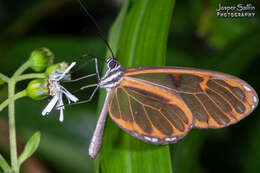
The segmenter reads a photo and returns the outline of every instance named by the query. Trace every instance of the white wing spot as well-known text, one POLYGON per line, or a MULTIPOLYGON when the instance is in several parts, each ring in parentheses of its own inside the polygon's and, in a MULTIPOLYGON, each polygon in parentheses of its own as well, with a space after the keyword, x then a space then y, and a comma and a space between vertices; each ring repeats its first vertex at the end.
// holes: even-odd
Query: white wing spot
POLYGON ((158 142, 158 138, 152 138, 151 141, 154 142, 158 142))
POLYGON ((243 86, 246 91, 251 91, 251 89, 245 85, 243 86))
POLYGON ((145 138, 146 140, 151 141, 152 139, 150 137, 144 136, 144 140, 145 138))
POLYGON ((257 97, 255 96, 253 96, 253 100, 255 104, 257 101, 257 97))
POLYGON ((177 137, 169 138, 168 137, 164 139, 166 140, 164 141, 168 141, 171 142, 177 139, 175 138, 177 137))
POLYGON ((252 105, 251 108, 251 110, 254 110, 255 106, 256 105, 252 105))

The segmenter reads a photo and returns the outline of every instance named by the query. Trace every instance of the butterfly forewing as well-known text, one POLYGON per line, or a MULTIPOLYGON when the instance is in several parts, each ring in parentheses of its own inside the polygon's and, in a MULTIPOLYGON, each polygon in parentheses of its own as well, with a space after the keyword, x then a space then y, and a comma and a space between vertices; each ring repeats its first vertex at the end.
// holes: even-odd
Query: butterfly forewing
POLYGON ((112 98, 109 104, 109 110, 111 118, 123 129, 135 137, 150 143, 159 144, 166 144, 175 142, 184 137, 189 131, 193 123, 193 117, 191 112, 181 97, 176 92, 160 87, 151 83, 148 83, 134 79, 124 77, 119 86, 112 90, 112 98))
MULTIPOLYGON (((258 98, 256 93, 250 85, 240 79, 233 76, 221 73, 203 70, 199 70, 186 68, 168 67, 139 67, 135 68, 130 68, 126 69, 123 79, 133 80, 137 80, 143 83, 157 86, 159 88, 164 88, 169 92, 181 98, 185 102, 186 108, 176 102, 176 106, 185 112, 191 111, 194 120, 193 126, 200 128, 217 128, 224 127, 237 122, 246 116, 254 110, 258 103, 258 98)), ((160 91, 156 89, 152 93, 159 93, 160 91)), ((171 109, 167 107, 167 111, 171 111, 171 109)))

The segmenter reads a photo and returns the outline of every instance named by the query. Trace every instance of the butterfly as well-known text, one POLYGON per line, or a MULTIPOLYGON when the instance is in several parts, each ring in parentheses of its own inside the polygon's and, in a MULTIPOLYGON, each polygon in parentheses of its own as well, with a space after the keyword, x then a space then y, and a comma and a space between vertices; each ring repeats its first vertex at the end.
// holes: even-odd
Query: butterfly
POLYGON ((139 67, 123 68, 115 58, 111 57, 105 61, 108 69, 102 78, 99 77, 97 65, 97 59, 95 59, 96 65, 96 72, 99 82, 96 84, 83 87, 82 89, 95 86, 96 87, 89 100, 80 102, 79 103, 90 101, 98 88, 105 88, 107 92, 106 97, 99 119, 89 146, 89 154, 91 158, 95 158, 101 148, 103 132, 107 114, 108 112, 113 121, 121 128, 132 136, 146 142, 159 145, 163 145, 175 143, 187 135, 192 128, 221 128, 236 123, 251 113, 256 107, 258 103, 258 96, 252 87, 244 81, 234 76, 222 73, 199 69, 175 67, 154 67, 150 66, 139 67))

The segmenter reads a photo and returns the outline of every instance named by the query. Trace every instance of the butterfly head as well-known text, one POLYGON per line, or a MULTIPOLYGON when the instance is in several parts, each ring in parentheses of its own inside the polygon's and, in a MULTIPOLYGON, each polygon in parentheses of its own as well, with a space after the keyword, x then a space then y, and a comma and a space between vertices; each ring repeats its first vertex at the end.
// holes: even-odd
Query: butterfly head
POLYGON ((121 66, 119 62, 114 58, 113 57, 109 57, 106 61, 106 63, 110 71, 111 70, 117 68, 119 68, 121 66))
POLYGON ((122 77, 123 73, 124 73, 122 68, 121 67, 120 63, 114 58, 112 57, 108 57, 110 58, 106 59, 106 62, 108 69, 106 72, 106 74, 100 79, 99 83, 99 87, 109 89, 114 88, 119 85, 122 79, 122 77))

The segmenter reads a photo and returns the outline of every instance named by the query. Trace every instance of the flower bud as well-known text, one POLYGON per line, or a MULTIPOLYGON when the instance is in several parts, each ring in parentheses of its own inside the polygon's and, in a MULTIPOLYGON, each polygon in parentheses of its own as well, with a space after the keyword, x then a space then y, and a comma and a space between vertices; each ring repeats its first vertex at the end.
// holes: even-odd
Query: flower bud
POLYGON ((31 54, 29 60, 31 63, 31 67, 34 71, 38 72, 42 71, 47 67, 52 64, 53 64, 54 56, 52 52, 49 49, 45 48, 37 48, 39 49, 35 49, 31 54))
MULTIPOLYGON (((65 62, 60 62, 62 63, 54 64, 50 66, 46 69, 45 74, 47 77, 55 72, 63 73, 68 67, 68 64, 65 62)), ((69 75, 67 76, 68 78, 69 80, 69 75)), ((67 79, 66 77, 65 79, 67 79)))
POLYGON ((26 90, 27 95, 33 99, 36 100, 40 100, 46 98, 48 96, 49 96, 47 84, 48 84, 47 79, 37 79, 30 81, 30 82, 27 87, 26 90))

